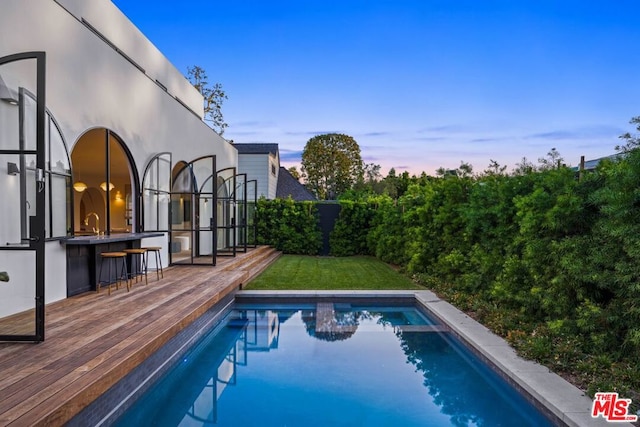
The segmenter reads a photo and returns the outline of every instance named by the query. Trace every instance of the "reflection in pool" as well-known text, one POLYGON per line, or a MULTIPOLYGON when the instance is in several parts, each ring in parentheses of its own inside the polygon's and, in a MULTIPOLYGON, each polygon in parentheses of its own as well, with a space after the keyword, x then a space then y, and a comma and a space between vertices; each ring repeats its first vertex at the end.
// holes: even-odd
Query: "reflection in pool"
POLYGON ((318 426, 404 426, 487 425, 542 426, 551 424, 520 395, 452 338, 445 328, 433 322, 413 307, 354 308, 326 303, 304 309, 259 309, 233 310, 223 323, 186 354, 173 369, 129 409, 118 422, 122 425, 318 426))

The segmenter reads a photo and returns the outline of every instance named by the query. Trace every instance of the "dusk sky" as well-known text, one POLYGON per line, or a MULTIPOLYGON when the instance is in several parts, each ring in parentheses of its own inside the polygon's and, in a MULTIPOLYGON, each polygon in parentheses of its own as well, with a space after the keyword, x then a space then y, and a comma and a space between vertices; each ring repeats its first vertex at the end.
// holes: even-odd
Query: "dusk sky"
POLYGON ((338 132, 353 136, 360 145, 364 162, 380 164, 384 176, 392 166, 401 172, 433 174, 438 167, 455 168, 463 161, 471 163, 477 173, 486 168, 491 158, 511 169, 524 157, 535 162, 555 146, 568 164, 577 165, 582 154, 591 159, 612 154, 622 132, 634 131, 628 120, 640 114, 640 30, 637 0, 305 0, 209 0, 162 2, 147 0, 112 0, 184 75, 189 66, 198 65, 206 70, 211 83, 221 82, 229 97, 222 110, 229 126, 223 136, 237 143, 278 142, 283 166, 299 165, 301 153, 308 139, 320 133, 338 132))

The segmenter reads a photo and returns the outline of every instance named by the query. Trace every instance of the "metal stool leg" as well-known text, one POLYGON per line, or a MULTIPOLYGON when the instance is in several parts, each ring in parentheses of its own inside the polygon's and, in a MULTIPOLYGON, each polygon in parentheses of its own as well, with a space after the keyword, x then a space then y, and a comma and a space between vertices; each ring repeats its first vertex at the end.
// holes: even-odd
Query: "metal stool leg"
POLYGON ((144 248, 134 248, 122 250, 126 253, 131 256, 131 273, 129 276, 132 282, 134 277, 137 284, 139 277, 144 275, 145 280, 145 284, 148 284, 147 269, 147 262, 145 256, 147 254, 147 250, 144 248))
POLYGON ((160 249, 159 249, 155 251, 159 261, 157 265, 159 266, 162 279, 164 277, 163 274, 163 268, 162 264, 161 253, 160 249))
POLYGON ((120 279, 124 279, 126 282, 127 291, 129 292, 131 287, 129 278, 128 273, 128 269, 126 256, 125 256, 123 257, 122 258, 122 263, 120 279))
POLYGON ((99 292, 102 284, 105 283, 108 285, 108 294, 111 295, 111 288, 115 283, 116 290, 119 289, 120 282, 123 278, 126 282, 128 291, 130 287, 127 275, 128 271, 126 257, 126 253, 122 252, 105 252, 101 254, 101 262, 100 271, 96 288, 96 291, 99 292), (108 262, 108 276, 107 281, 103 280, 103 271, 105 262, 108 262), (114 270, 115 276, 114 280, 112 280, 112 265, 114 270), (122 258, 122 264, 118 266, 118 260, 122 258))
MULTIPOLYGON (((161 247, 144 247, 146 248, 142 248, 147 250, 147 255, 150 251, 154 252, 156 267, 157 280, 159 280, 164 277, 163 272, 162 262, 161 255, 161 247)), ((147 263, 148 261, 148 254, 147 256, 147 263)))

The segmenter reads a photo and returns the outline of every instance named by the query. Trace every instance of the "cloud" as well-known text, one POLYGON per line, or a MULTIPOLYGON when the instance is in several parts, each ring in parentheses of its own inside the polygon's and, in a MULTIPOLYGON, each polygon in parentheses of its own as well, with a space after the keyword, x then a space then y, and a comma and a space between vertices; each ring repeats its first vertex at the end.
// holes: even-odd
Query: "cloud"
POLYGON ((446 132, 451 133, 466 132, 472 129, 470 126, 465 124, 452 124, 448 125, 443 125, 424 128, 418 130, 417 133, 435 133, 446 132))
POLYGON ((475 143, 492 142, 496 142, 505 140, 505 138, 477 138, 473 139, 469 142, 475 143))
POLYGON ((411 138, 412 141, 420 141, 425 142, 423 141, 430 142, 435 142, 448 140, 451 138, 442 136, 437 136, 439 137, 421 137, 411 138))
POLYGON ((279 151, 280 155, 280 159, 284 161, 299 161, 301 158, 302 154, 302 150, 296 150, 280 149, 279 151))
POLYGON ((240 127, 251 128, 262 128, 271 127, 275 126, 275 123, 271 121, 265 121, 249 120, 247 121, 241 121, 233 123, 230 124, 230 128, 240 127))
POLYGON ((474 151, 462 149, 454 150, 456 149, 448 149, 444 150, 430 150, 424 153, 424 155, 435 156, 439 156, 445 158, 460 158, 461 160, 468 161, 468 159, 473 158, 484 156, 490 156, 490 153, 483 151, 474 151))
POLYGON ((232 130, 234 131, 229 131, 226 133, 232 135, 245 136, 249 136, 261 134, 264 132, 256 131, 238 131, 232 130))
POLYGON ((379 131, 377 132, 370 132, 362 134, 357 135, 359 136, 368 137, 373 137, 386 136, 391 135, 391 132, 383 131, 379 131))
POLYGON ((381 160, 381 158, 377 156, 363 156, 362 159, 365 163, 369 163, 376 162, 381 160))
POLYGON ((570 129, 553 130, 545 132, 536 133, 525 136, 526 139, 541 139, 557 141, 558 140, 575 140, 580 139, 609 138, 617 137, 624 132, 621 128, 605 125, 595 125, 570 129))
POLYGON ((371 150, 388 149, 392 146, 390 145, 360 145, 361 151, 367 150, 371 150))
POLYGON ((607 141, 604 144, 603 141, 583 142, 585 143, 576 144, 575 147, 579 149, 596 149, 600 148, 609 150, 613 150, 615 146, 621 143, 618 141, 610 140, 612 141, 607 141))
POLYGON ((340 133, 344 134, 346 132, 337 131, 333 130, 329 131, 324 130, 326 131, 302 131, 292 132, 294 131, 285 132, 286 135, 295 136, 309 136, 311 137, 319 135, 335 133, 340 133))
POLYGON ((575 132, 563 130, 554 131, 538 133, 525 136, 526 139, 537 139, 558 140, 571 139, 575 139, 579 136, 575 132))

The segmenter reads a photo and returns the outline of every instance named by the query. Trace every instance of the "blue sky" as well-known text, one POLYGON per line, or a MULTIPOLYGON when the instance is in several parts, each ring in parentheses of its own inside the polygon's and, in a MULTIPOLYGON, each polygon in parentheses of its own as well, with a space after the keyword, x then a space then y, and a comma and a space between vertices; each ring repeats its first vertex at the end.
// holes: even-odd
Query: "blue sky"
POLYGON ((208 0, 165 2, 145 0, 112 0, 185 75, 188 66, 199 65, 207 71, 210 82, 221 82, 229 97, 222 110, 229 126, 224 136, 239 143, 279 142, 283 166, 298 165, 305 143, 316 134, 332 132, 351 134, 360 145, 364 162, 380 164, 384 175, 391 167, 417 174, 424 171, 432 175, 438 167, 455 168, 463 161, 471 163, 478 173, 493 159, 511 169, 524 157, 535 162, 555 146, 568 164, 577 165, 582 154, 589 159, 612 154, 620 134, 633 130, 628 120, 640 114, 640 31, 636 0, 504 0, 208 0))

